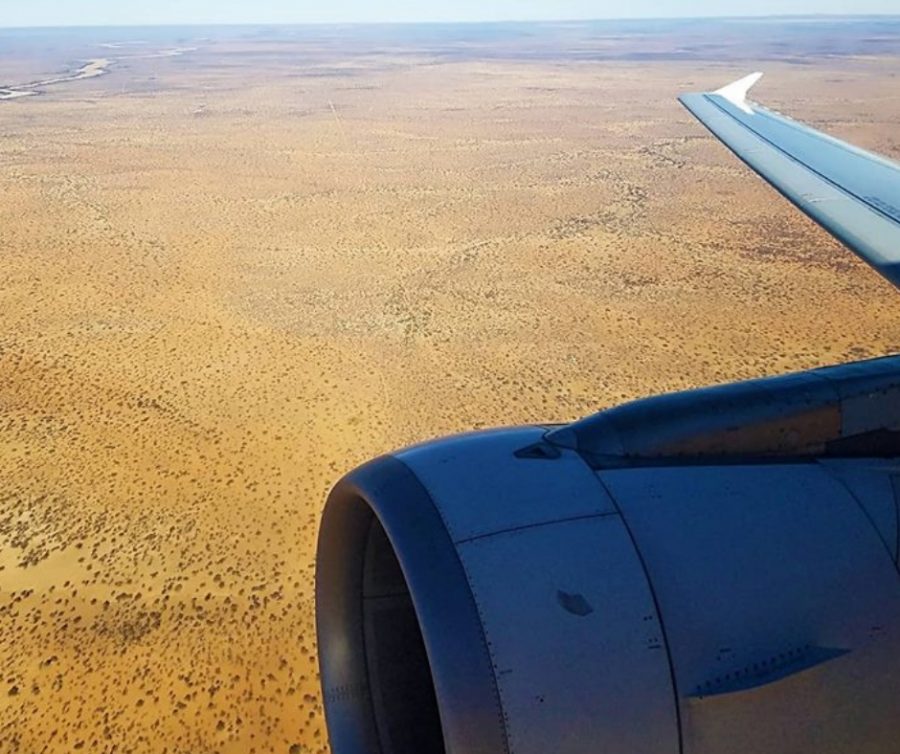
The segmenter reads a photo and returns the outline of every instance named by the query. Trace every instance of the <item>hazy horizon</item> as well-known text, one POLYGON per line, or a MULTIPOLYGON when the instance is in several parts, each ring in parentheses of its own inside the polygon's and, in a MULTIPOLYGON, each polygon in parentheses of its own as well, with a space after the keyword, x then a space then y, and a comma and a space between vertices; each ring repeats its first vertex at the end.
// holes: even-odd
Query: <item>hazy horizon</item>
POLYGON ((306 7, 284 0, 266 0, 253 4, 231 0, 160 0, 151 6, 133 8, 111 0, 92 0, 75 6, 61 0, 33 0, 0 10, 0 28, 137 27, 158 26, 258 26, 412 24, 458 24, 605 21, 634 21, 712 19, 809 18, 845 18, 900 15, 895 0, 861 0, 852 6, 843 0, 736 0, 726 6, 706 0, 632 0, 623 11, 613 3, 594 0, 497 0, 482 3, 475 0, 438 0, 425 6, 408 0, 387 0, 375 7, 363 0, 335 0, 326 7, 306 7))
POLYGON ((800 14, 796 13, 753 15, 734 15, 626 17, 567 18, 459 20, 309 21, 290 21, 178 22, 142 23, 83 23, 7 25, 0 23, 0 30, 34 30, 159 28, 260 27, 321 27, 384 26, 446 26, 578 24, 583 23, 634 23, 710 21, 811 21, 847 21, 883 18, 888 19, 900 19, 900 12, 892 13, 818 13, 800 14))

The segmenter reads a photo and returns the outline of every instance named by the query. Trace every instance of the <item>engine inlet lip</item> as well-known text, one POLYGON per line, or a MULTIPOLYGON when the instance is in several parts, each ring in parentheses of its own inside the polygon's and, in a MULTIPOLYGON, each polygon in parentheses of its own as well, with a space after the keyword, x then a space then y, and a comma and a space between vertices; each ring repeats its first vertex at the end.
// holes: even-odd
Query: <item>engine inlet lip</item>
POLYGON ((407 584, 421 631, 434 683, 446 753, 495 754, 509 752, 505 719, 490 653, 478 608, 457 550, 433 499, 415 474, 395 456, 383 456, 350 473, 335 486, 327 501, 319 533, 316 574, 316 620, 321 683, 332 750, 337 754, 360 754, 381 750, 365 656, 362 605, 362 565, 366 539, 374 515, 378 518, 394 551, 407 584))

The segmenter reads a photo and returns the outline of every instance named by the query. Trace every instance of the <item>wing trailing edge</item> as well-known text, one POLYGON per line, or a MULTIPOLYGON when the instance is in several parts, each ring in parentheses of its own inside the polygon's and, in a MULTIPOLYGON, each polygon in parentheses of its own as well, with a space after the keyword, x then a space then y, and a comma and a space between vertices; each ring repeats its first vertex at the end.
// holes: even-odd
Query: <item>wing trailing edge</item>
POLYGON ((896 286, 900 286, 900 166, 895 162, 842 141, 784 116, 747 99, 749 91, 763 75, 755 73, 713 92, 682 95, 679 99, 684 106, 743 161, 806 214, 871 265, 896 286))

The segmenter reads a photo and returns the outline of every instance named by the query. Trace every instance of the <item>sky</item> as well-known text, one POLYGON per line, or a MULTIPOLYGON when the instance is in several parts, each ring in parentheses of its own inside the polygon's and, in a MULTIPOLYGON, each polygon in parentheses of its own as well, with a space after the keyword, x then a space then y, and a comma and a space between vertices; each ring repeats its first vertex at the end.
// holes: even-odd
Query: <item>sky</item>
POLYGON ((900 0, 443 0, 442 0, 0 0, 0 27, 29 26, 276 23, 328 23, 377 22, 637 18, 810 14, 900 14, 900 0))

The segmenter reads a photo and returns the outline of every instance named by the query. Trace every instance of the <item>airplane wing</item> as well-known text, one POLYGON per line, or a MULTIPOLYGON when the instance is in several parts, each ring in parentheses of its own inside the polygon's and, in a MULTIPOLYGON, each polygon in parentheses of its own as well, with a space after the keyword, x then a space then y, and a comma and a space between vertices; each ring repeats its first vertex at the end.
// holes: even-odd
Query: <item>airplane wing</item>
POLYGON ((896 286, 900 286, 900 165, 813 129, 747 99, 748 92, 763 75, 755 73, 714 92, 683 95, 680 99, 683 105, 740 158, 801 210, 865 260, 896 286))

